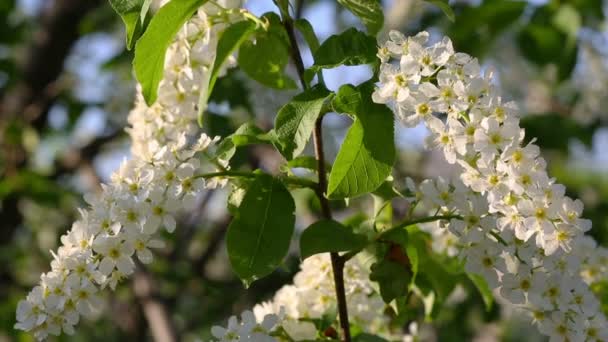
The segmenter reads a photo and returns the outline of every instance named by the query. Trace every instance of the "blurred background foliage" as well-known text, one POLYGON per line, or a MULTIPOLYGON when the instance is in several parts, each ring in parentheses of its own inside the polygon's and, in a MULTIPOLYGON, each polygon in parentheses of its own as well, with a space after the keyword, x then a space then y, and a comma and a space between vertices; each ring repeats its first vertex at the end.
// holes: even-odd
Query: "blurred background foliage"
MULTIPOLYGON (((124 130, 136 87, 131 72, 132 53, 125 50, 121 21, 105 0, 1 0, 0 13, 0 341, 28 341, 32 338, 13 329, 16 304, 49 268, 50 250, 57 248, 60 236, 69 228, 83 203, 82 193, 94 192, 129 153, 129 142, 124 130)), ((505 98, 517 101, 523 111, 527 139, 537 138, 553 176, 567 187, 569 195, 585 201, 585 217, 593 219, 592 235, 603 245, 608 245, 608 102, 608 37, 606 29, 606 2, 599 0, 506 1, 502 0, 449 1, 457 17, 452 23, 438 8, 420 0, 384 0, 385 28, 379 36, 381 40, 391 28, 413 34, 425 28, 436 39, 445 33, 452 38, 456 49, 479 57, 486 71, 495 69, 505 98)), ((274 291, 289 281, 299 266, 296 248, 279 271, 256 283, 247 291, 229 269, 223 239, 230 217, 225 207, 226 191, 212 191, 200 200, 198 209, 180 218, 178 233, 164 236, 169 243, 149 267, 139 267, 137 275, 113 293, 106 293, 106 305, 98 319, 80 324, 76 336, 56 339, 68 341, 133 341, 153 339, 155 319, 152 307, 161 307, 179 340, 208 340, 210 326, 271 296, 274 291)), ((447 305, 434 318, 432 334, 442 341, 525 341, 542 340, 529 326, 511 316, 509 310, 496 305, 488 312, 472 284, 463 283, 447 299, 447 305)), ((259 127, 270 128, 278 108, 296 93, 270 91, 248 80, 236 68, 217 83, 204 127, 210 134, 226 136, 242 123, 253 119, 259 127)), ((425 128, 398 128, 399 159, 394 175, 399 185, 407 175, 416 179, 449 174, 451 169, 436 155, 423 151, 425 128)), ((361 27, 358 21, 333 0, 306 0, 293 3, 298 14, 310 20, 322 40, 351 26, 361 27)), ((277 172, 282 157, 263 145, 239 150, 235 166, 277 172)), ((342 67, 325 72, 328 86, 335 90, 342 83, 356 83, 366 80, 372 72, 364 67, 342 67)), ((350 121, 330 114, 327 123, 328 158, 333 158, 350 121)), ((318 214, 318 204, 311 192, 297 192, 299 227, 306 227, 318 214)), ((275 8, 270 0, 248 0, 247 7, 259 15, 275 8)), ((354 203, 370 215, 372 200, 366 197, 354 203)), ((392 216, 399 219, 407 208, 396 200, 392 216)), ((340 219, 352 218, 354 211, 337 207, 340 219)), ((413 310, 401 318, 404 326, 420 312, 413 310)), ((306 51, 306 63, 311 63, 310 53, 306 51)))

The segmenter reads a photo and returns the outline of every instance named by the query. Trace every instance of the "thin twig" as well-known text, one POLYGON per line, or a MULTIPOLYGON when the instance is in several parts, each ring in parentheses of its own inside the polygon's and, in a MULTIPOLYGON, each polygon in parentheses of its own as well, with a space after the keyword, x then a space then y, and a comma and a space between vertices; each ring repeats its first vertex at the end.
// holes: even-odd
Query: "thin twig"
MULTIPOLYGON (((195 178, 199 178, 208 179, 220 177, 231 178, 255 178, 256 174, 252 172, 242 171, 236 171, 226 170, 228 171, 212 172, 213 173, 199 174, 192 177, 195 178)), ((279 178, 284 182, 289 185, 314 189, 317 189, 318 185, 317 183, 311 180, 305 178, 292 176, 280 176, 279 178)))
MULTIPOLYGON (((338 307, 338 312, 342 335, 343 342, 350 342, 351 338, 344 282, 344 268, 345 260, 337 253, 330 253, 331 260, 338 307)), ((327 189, 327 183, 323 145, 322 134, 322 124, 323 114, 316 120, 313 134, 313 138, 315 149, 315 157, 317 161, 318 181, 316 192, 320 202, 322 214, 325 219, 332 219, 331 210, 328 199, 324 196, 327 189)), ((296 68, 301 84, 304 89, 310 88, 304 78, 305 69, 295 35, 292 19, 288 15, 284 15, 283 19, 283 23, 289 37, 291 48, 290 50, 292 59, 296 68)))
POLYGON ((411 220, 404 221, 389 229, 390 230, 399 229, 404 228, 408 226, 420 223, 425 223, 432 222, 440 220, 448 220, 455 219, 462 220, 463 218, 462 216, 458 215, 437 215, 433 216, 425 217, 422 218, 411 220))
POLYGON ((158 295, 157 290, 154 285, 155 281, 142 265, 139 264, 133 280, 133 287, 134 293, 142 309, 148 323, 148 326, 155 341, 162 342, 173 342, 178 341, 178 337, 177 332, 170 317, 169 311, 158 295))

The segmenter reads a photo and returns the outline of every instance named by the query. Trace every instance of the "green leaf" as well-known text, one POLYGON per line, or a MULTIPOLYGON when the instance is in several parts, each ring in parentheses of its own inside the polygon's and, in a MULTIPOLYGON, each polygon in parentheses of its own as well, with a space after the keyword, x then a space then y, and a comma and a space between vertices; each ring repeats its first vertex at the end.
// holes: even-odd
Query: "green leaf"
POLYGON ((333 68, 342 65, 351 66, 356 65, 369 64, 377 62, 377 44, 375 38, 353 28, 351 28, 337 35, 333 35, 323 42, 314 54, 314 65, 307 70, 305 74, 306 81, 309 82, 320 69, 324 69, 333 68))
POLYGON ((0 181, 0 202, 6 198, 11 197, 27 197, 43 204, 56 207, 63 197, 72 194, 58 183, 51 180, 44 175, 27 170, 24 170, 8 176, 4 176, 0 181))
POLYGON ((222 33, 217 46, 217 51, 211 74, 210 73, 208 88, 204 83, 201 89, 207 89, 207 91, 201 91, 198 106, 198 115, 199 125, 202 125, 202 119, 208 99, 211 95, 215 85, 217 78, 222 66, 225 62, 239 47, 254 32, 256 25, 251 21, 246 20, 232 24, 222 33))
POLYGON ((577 34, 579 30, 582 25, 582 20, 581 16, 577 10, 571 4, 565 4, 561 6, 553 18, 553 23, 555 27, 561 30, 572 40, 576 39, 577 34))
POLYGON ((419 230, 417 226, 407 226, 408 238, 408 242, 406 250, 413 273, 417 263, 418 271, 415 280, 415 285, 424 295, 426 303, 429 305, 427 312, 429 319, 439 313, 440 306, 448 297, 452 292, 458 283, 463 280, 462 265, 454 258, 444 258, 434 253, 430 247, 430 238, 428 234, 419 230), (413 255, 412 248, 416 249, 415 256, 413 255))
POLYGON ((238 147, 255 144, 271 144, 275 142, 276 138, 273 132, 269 132, 267 133, 263 131, 252 122, 247 122, 242 125, 231 135, 223 139, 218 146, 218 149, 216 153, 219 159, 226 160, 230 160, 238 147))
POLYGON ((247 285, 254 281, 271 273, 282 261, 288 251, 295 223, 295 203, 290 193, 280 181, 268 175, 260 174, 251 184, 241 202, 238 210, 228 229, 227 238, 227 246, 229 257, 233 270, 247 285))
POLYGON ((411 278, 411 274, 408 270, 406 266, 391 260, 384 259, 379 261, 378 261, 371 266, 370 280, 377 282, 379 286, 382 299, 387 303, 391 302, 393 299, 407 295, 411 278))
POLYGON ((555 113, 538 113, 542 115, 527 115, 522 118, 521 125, 526 131, 526 141, 530 141, 533 137, 537 139, 536 143, 543 149, 555 149, 568 154, 571 140, 575 139, 590 147, 592 146, 594 133, 598 126, 597 122, 590 125, 582 124, 578 121, 568 116, 555 113), (559 132, 559 134, 554 133, 559 132))
POLYGON ((411 266, 412 276, 412 280, 410 285, 415 284, 415 283, 419 268, 419 260, 418 251, 415 245, 407 245, 405 246, 406 250, 406 253, 409 260, 411 266))
POLYGON ((471 280, 480 293, 484 302, 485 306, 487 312, 490 312, 492 308, 494 300, 493 296, 492 291, 483 277, 479 275, 475 274, 467 273, 468 278, 471 280))
MULTIPOLYGON (((217 104, 227 103, 231 109, 235 109, 241 107, 245 109, 249 113, 253 113, 253 107, 250 100, 249 89, 244 81, 245 76, 235 68, 233 68, 228 70, 225 76, 217 79, 214 85, 214 90, 210 95, 209 102, 214 102, 217 104)), ((208 124, 206 121, 204 125, 208 124)))
POLYGON ((288 15, 289 13, 289 6, 290 8, 289 0, 273 0, 274 4, 279 8, 280 12, 282 15, 284 14, 288 15))
POLYGON ((396 189, 392 180, 388 181, 386 181, 382 183, 380 187, 376 189, 373 193, 375 195, 380 197, 386 201, 390 201, 394 198, 400 197, 404 197, 404 195, 402 194, 396 189))
POLYGON ((382 197, 372 193, 373 204, 374 222, 374 226, 378 229, 386 229, 392 226, 393 216, 393 208, 391 200, 386 200, 382 197))
POLYGON ((286 170, 293 168, 303 168, 311 170, 316 171, 318 166, 317 161, 314 157, 310 156, 300 156, 291 160, 285 164, 283 169, 286 170))
POLYGON ((174 37, 184 24, 196 11, 201 6, 209 0, 181 0, 179 1, 171 1, 161 8, 152 19, 146 31, 136 43, 134 62, 135 75, 141 85, 143 95, 147 104, 151 105, 156 101, 157 97, 158 86, 164 75, 164 63, 166 50, 172 41, 174 37))
POLYGON ((382 185, 391 172, 395 157, 394 134, 394 119, 392 113, 386 106, 373 103, 371 99, 372 84, 365 84, 356 88, 350 85, 342 86, 332 104, 336 112, 352 114, 356 119, 349 129, 335 161, 329 178, 328 191, 328 197, 334 199, 355 197, 375 190, 382 185))
POLYGON ((314 54, 318 48, 319 48, 320 44, 312 26, 309 21, 303 18, 301 18, 295 21, 294 25, 300 32, 304 38, 310 49, 312 54, 314 54))
POLYGON ((291 160, 301 154, 305 147, 310 137, 315 125, 317 119, 320 115, 327 98, 330 96, 330 92, 322 86, 316 86, 296 96, 288 103, 280 109, 275 121, 275 129, 278 139, 278 146, 281 153, 287 160, 291 160))
POLYGON ((420 262, 420 258, 418 254, 418 250, 419 238, 414 231, 414 240, 411 244, 410 242, 408 229, 399 228, 395 229, 390 229, 385 231, 378 236, 377 241, 386 243, 387 242, 391 242, 400 246, 405 250, 408 264, 409 263, 412 274, 411 281, 409 287, 415 284, 420 262))
POLYGON ((127 50, 131 50, 142 33, 143 33, 146 21, 146 17, 152 0, 109 0, 110 4, 117 14, 119 14, 125 26, 126 40, 126 46, 127 50))
POLYGON ((440 8, 449 20, 453 22, 455 21, 455 15, 452 9, 449 4, 449 0, 423 0, 434 5, 440 8))
POLYGON ((558 76, 560 81, 567 79, 574 68, 576 63, 577 53, 576 45, 569 45, 565 44, 568 40, 568 36, 556 28, 542 24, 529 24, 517 35, 517 40, 520 50, 526 59, 540 66, 551 64, 556 64, 558 67, 558 76))
POLYGON ((379 0, 338 0, 339 3, 346 8, 361 20, 366 27, 369 33, 370 34, 375 36, 382 28, 384 23, 384 16, 382 6, 379 0))
POLYGON ((388 340, 378 336, 366 333, 362 333, 357 335, 353 338, 353 342, 388 342, 388 340))
POLYGON ((296 82, 284 74, 284 70, 289 61, 289 41, 286 33, 278 17, 273 13, 264 15, 270 24, 267 31, 257 33, 255 41, 247 41, 242 44, 239 51, 238 62, 239 66, 248 76, 266 86, 277 89, 293 89, 297 88, 296 82))
POLYGON ((402 246, 408 245, 408 230, 401 228, 396 228, 390 229, 384 231, 378 236, 377 240, 381 242, 392 242, 402 246))
POLYGON ((349 228, 333 220, 321 220, 308 227, 302 234, 300 241, 300 251, 302 259, 304 259, 315 254, 330 252, 338 252, 359 250, 365 247, 367 240, 365 236, 355 233, 349 228))
POLYGON ((454 44, 460 51, 465 52, 480 58, 489 51, 496 49, 493 43, 500 34, 517 22, 529 5, 527 1, 483 1, 480 5, 476 5, 463 8, 460 12, 454 23, 449 26, 446 33, 452 40, 454 44))

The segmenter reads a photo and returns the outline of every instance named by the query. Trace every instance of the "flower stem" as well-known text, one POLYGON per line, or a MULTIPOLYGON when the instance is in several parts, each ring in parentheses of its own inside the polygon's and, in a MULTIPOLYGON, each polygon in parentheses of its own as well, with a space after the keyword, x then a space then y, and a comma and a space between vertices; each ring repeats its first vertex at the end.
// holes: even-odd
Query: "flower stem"
POLYGON ((408 226, 420 223, 425 223, 432 222, 440 220, 447 220, 456 219, 463 220, 462 216, 456 215, 436 215, 434 216, 425 217, 421 218, 412 220, 407 220, 400 223, 395 226, 388 229, 387 231, 390 230, 402 229, 408 226))
MULTIPOLYGON (((351 342, 350 326, 345 292, 344 275, 344 265, 346 260, 337 253, 330 253, 332 267, 338 308, 338 312, 341 329, 342 342, 351 342)), ((315 158, 317 162, 318 182, 316 189, 316 193, 320 203, 322 215, 326 219, 332 219, 331 210, 328 199, 324 196, 327 189, 327 183, 325 163, 322 134, 322 123, 323 115, 320 115, 316 121, 313 133, 313 139, 315 150, 315 158)), ((291 46, 290 53, 298 74, 301 84, 304 89, 308 89, 309 85, 304 79, 304 75, 305 69, 295 35, 293 20, 288 13, 283 13, 283 24, 287 32, 291 46)))
MULTIPOLYGON (((257 174, 252 172, 238 171, 223 171, 203 174, 195 175, 194 174, 193 178, 199 178, 208 179, 220 177, 229 178, 255 178, 257 174)), ((318 188, 318 183, 308 179, 299 177, 287 176, 280 176, 279 179, 283 181, 285 184, 292 185, 303 188, 309 188, 315 190, 318 188)))

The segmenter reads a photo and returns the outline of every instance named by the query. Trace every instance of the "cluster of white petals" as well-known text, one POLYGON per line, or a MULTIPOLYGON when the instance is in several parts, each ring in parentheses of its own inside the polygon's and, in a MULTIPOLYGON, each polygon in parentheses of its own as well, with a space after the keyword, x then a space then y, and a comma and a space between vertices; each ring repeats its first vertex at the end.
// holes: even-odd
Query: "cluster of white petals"
MULTIPOLYGON (((294 277, 293 284, 284 286, 277 292, 272 300, 255 306, 253 312, 258 322, 265 322, 272 315, 278 319, 270 331, 275 333, 264 335, 268 339, 264 339, 260 336, 256 339, 247 339, 247 333, 239 335, 240 328, 236 317, 232 317, 226 329, 217 327, 214 334, 220 341, 301 341, 316 340, 318 332, 313 320, 322 320, 324 316, 336 311, 337 305, 330 258, 328 253, 313 255, 302 262, 300 271, 294 277), (225 331, 233 331, 230 335, 225 331)), ((389 318, 384 312, 386 307, 382 299, 374 289, 369 278, 369 266, 360 258, 356 257, 349 260, 345 265, 344 271, 345 285, 345 292, 351 325, 361 327, 364 332, 378 335, 393 339, 396 337, 388 332, 389 318)), ((244 313, 242 326, 247 326, 245 315, 249 315, 244 313)))
POLYGON ((159 86, 157 102, 149 108, 139 93, 135 107, 129 115, 130 133, 132 140, 132 158, 124 163, 111 177, 109 184, 103 184, 101 194, 84 196, 90 207, 80 211, 81 217, 61 239, 62 246, 54 253, 50 272, 43 274, 40 282, 18 306, 15 328, 31 332, 38 340, 64 332, 71 335, 81 315, 88 315, 100 307, 99 291, 108 286, 114 289, 119 281, 133 273, 136 267, 135 258, 145 264, 152 262, 152 249, 163 247, 163 242, 157 238, 160 228, 172 232, 176 227, 176 214, 182 209, 192 208, 201 191, 224 184, 205 180, 196 176, 215 171, 226 164, 222 161, 209 162, 213 147, 217 140, 202 134, 197 136, 196 109, 203 82, 215 58, 218 32, 226 25, 215 25, 217 18, 232 19, 217 12, 221 9, 214 3, 201 8, 195 16, 185 24, 167 51, 164 77, 159 86))
POLYGON ((259 342, 273 342, 278 340, 270 335, 279 327, 278 323, 282 320, 282 314, 279 315, 272 313, 265 314, 259 321, 255 314, 251 311, 247 310, 241 314, 241 320, 239 321, 235 315, 229 318, 227 327, 213 326, 211 331, 213 336, 221 341, 236 341, 259 342))
POLYGON ((392 30, 389 39, 379 50, 381 65, 379 86, 373 95, 374 102, 388 104, 407 127, 424 123, 431 133, 426 143, 432 148, 440 149, 448 162, 459 166, 460 179, 451 182, 443 179, 423 182, 415 191, 430 205, 446 213, 459 215, 463 218, 440 223, 440 230, 450 233, 433 232, 438 242, 451 254, 458 254, 464 259, 467 271, 482 275, 491 287, 497 289, 509 301, 529 311, 541 332, 551 337, 552 341, 608 341, 608 323, 600 310, 599 302, 585 282, 595 270, 597 250, 592 240, 583 234, 591 228, 591 222, 581 218, 583 203, 565 196, 565 187, 549 177, 538 147, 532 143, 523 146, 524 130, 520 128, 516 104, 501 99, 493 83, 493 72, 489 70, 482 74, 478 61, 467 54, 454 52, 451 41, 446 37, 433 45, 428 42, 429 34, 423 31, 412 38, 392 30))

